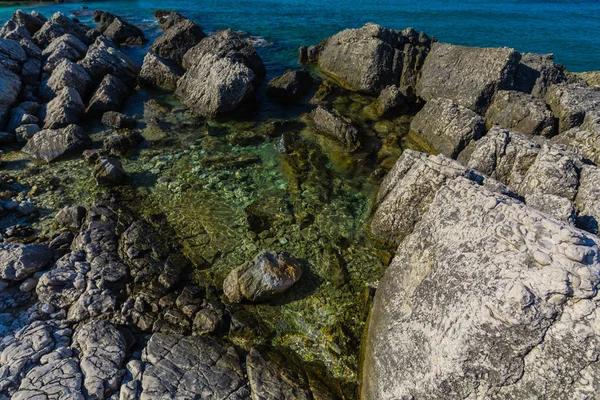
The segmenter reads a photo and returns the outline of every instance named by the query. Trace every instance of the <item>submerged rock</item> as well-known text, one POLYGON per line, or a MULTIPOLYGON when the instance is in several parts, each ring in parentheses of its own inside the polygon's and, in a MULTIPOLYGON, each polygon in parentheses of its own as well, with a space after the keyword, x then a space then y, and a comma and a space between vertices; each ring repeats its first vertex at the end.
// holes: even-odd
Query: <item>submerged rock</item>
POLYGON ((362 399, 382 400, 404 398, 456 398, 497 396, 502 398, 547 397, 557 398, 594 396, 600 376, 600 369, 595 362, 600 332, 593 322, 598 310, 596 302, 600 271, 598 238, 559 222, 515 200, 458 177, 440 187, 429 207, 423 211, 421 221, 399 246, 395 257, 378 286, 368 329, 362 375, 362 399), (586 380, 581 379, 581 370, 586 370, 586 380), (577 332, 586 332, 583 342, 577 332))
POLYGON ((99 186, 115 186, 123 184, 128 179, 128 175, 123 168, 120 160, 112 157, 100 157, 96 162, 93 173, 95 180, 99 186))
POLYGON ((311 117, 314 122, 315 126, 318 130, 327 134, 339 140, 345 147, 349 151, 356 150, 360 144, 358 136, 358 129, 349 121, 335 112, 329 111, 323 107, 319 106, 311 113, 311 117))
POLYGON ((245 263, 236 268, 228 275, 223 284, 223 289, 230 302, 237 303, 247 300, 253 302, 259 302, 268 300, 286 291, 299 280, 302 274, 302 269, 299 262, 289 254, 264 251, 253 260, 245 263))
POLYGON ((135 127, 136 123, 137 123, 135 119, 131 117, 121 113, 113 111, 108 111, 110 112, 105 112, 102 116, 102 122, 105 127, 114 129, 131 128, 135 127))
POLYGON ((485 119, 469 109, 459 105, 448 99, 431 99, 415 116, 411 122, 410 129, 419 136, 427 140, 432 147, 440 153, 452 158, 456 158, 465 147, 472 141, 480 139, 484 132, 485 128, 485 119))
POLYGON ((486 113, 487 124, 490 128, 494 125, 499 125, 504 128, 527 134, 536 135, 542 135, 548 137, 553 136, 555 119, 544 101, 531 95, 515 91, 498 91, 495 96, 493 101, 486 113))
POLYGON ((272 97, 277 99, 282 102, 286 103, 290 103, 298 100, 309 92, 312 89, 313 79, 308 71, 302 71, 286 70, 282 76, 274 78, 270 81, 267 90, 267 94, 272 97))
POLYGON ((149 53, 145 56, 139 78, 141 83, 143 84, 155 86, 174 91, 177 87, 178 80, 182 77, 185 72, 181 67, 174 62, 162 57, 149 53))
POLYGON ((90 144, 90 139, 83 129, 76 125, 71 125, 62 129, 53 130, 47 129, 40 131, 33 136, 22 149, 22 151, 34 158, 48 163, 75 151, 82 150, 90 144))
POLYGON ((506 48, 489 48, 467 47, 441 43, 434 43, 428 56, 425 60, 416 89, 418 96, 427 101, 437 98, 447 98, 464 107, 483 115, 490 104, 495 93, 499 90, 510 89, 514 82, 514 76, 521 57, 519 53, 512 49, 506 48))

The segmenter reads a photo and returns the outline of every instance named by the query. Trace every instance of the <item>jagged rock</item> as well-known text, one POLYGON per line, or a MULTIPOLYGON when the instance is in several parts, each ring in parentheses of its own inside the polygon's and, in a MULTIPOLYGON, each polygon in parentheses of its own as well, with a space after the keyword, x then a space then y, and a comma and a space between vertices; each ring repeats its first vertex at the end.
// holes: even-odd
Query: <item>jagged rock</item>
POLYGON ((96 162, 93 173, 95 180, 99 186, 114 186, 123 184, 128 179, 128 175, 123 168, 120 160, 112 157, 101 157, 96 162))
POLYGON ((130 154, 144 139, 136 130, 131 132, 112 134, 105 139, 103 145, 103 151, 110 155, 122 157, 130 154))
POLYGON ((402 398, 425 398, 432 399, 497 397, 502 398, 587 398, 596 392, 600 374, 596 359, 600 333, 593 321, 598 312, 596 302, 600 271, 598 238, 550 218, 518 201, 459 178, 441 187, 413 232, 402 241, 392 262, 378 286, 366 338, 362 377, 361 399, 370 400, 387 400, 402 398))
POLYGON ((34 34, 33 39, 36 44, 42 49, 47 47, 51 42, 65 34, 70 34, 78 38, 81 42, 86 43, 87 39, 85 30, 75 22, 60 12, 53 14, 51 18, 45 22, 41 28, 34 34))
POLYGON ((600 202, 598 202, 600 194, 600 168, 590 165, 584 165, 581 170, 580 180, 575 202, 579 211, 577 218, 577 226, 590 232, 596 234, 599 232, 600 222, 600 202))
POLYGON ((377 99, 375 105, 378 116, 384 116, 389 112, 393 110, 397 109, 403 106, 408 102, 405 96, 396 85, 390 85, 382 90, 377 99))
POLYGON ((49 163, 61 157, 85 148, 90 145, 90 139, 83 129, 76 125, 70 125, 65 128, 54 130, 44 129, 33 136, 23 148, 22 151, 34 158, 49 163))
MULTIPOLYGON (((0 38, 0 64, 3 64, 3 60, 15 62, 17 66, 17 70, 12 72, 18 73, 21 65, 27 60, 27 56, 24 50, 20 45, 18 41, 0 38)), ((6 68, 8 66, 5 64, 6 68)))
POLYGON ((12 106, 16 100, 21 88, 21 82, 18 76, 9 70, 0 66, 0 130, 7 124, 7 117, 12 106))
POLYGON ((152 336, 143 352, 142 360, 146 365, 141 378, 138 382, 139 394, 134 398, 142 400, 158 398, 186 398, 209 397, 216 400, 244 400, 249 398, 249 391, 245 383, 239 357, 233 347, 225 347, 214 339, 204 336, 194 336, 168 335, 157 333, 152 336))
POLYGON ((30 35, 34 35, 43 25, 47 20, 40 14, 35 11, 29 14, 24 12, 21 10, 16 10, 12 17, 10 21, 12 21, 26 29, 30 35))
POLYGON ((114 129, 129 128, 135 127, 136 123, 135 119, 131 117, 121 113, 112 111, 110 111, 103 114, 102 118, 102 122, 105 127, 114 129))
POLYGON ((485 119, 469 109, 459 105, 448 99, 432 99, 426 103, 422 110, 417 113, 411 122, 410 129, 419 136, 425 139, 438 152, 452 158, 456 158, 459 154, 471 141, 479 140, 485 130, 485 119))
POLYGON ((531 95, 515 91, 498 91, 495 96, 493 101, 486 113, 487 126, 490 128, 494 125, 499 125, 504 128, 517 131, 525 134, 549 136, 553 136, 554 132, 554 117, 544 101, 531 95))
POLYGON ((139 78, 141 83, 156 86, 170 90, 175 90, 177 87, 177 81, 184 75, 184 70, 179 66, 170 60, 149 53, 145 56, 139 78))
POLYGON ((310 63, 314 63, 318 61, 319 55, 323 49, 323 45, 321 43, 320 45, 306 46, 301 46, 299 49, 299 54, 298 61, 302 64, 310 63))
POLYGON ((47 267, 52 260, 53 255, 46 245, 31 245, 13 244, 5 242, 0 244, 0 279, 15 281, 21 281, 32 276, 35 273, 47 267))
POLYGON ((38 132, 41 130, 38 124, 25 124, 18 127, 15 131, 16 139, 18 143, 26 143, 30 139, 38 132))
POLYGON ((310 91, 313 83, 313 79, 308 71, 297 71, 288 69, 279 77, 273 78, 269 83, 267 90, 267 94, 283 102, 295 102, 310 91))
POLYGON ((213 307, 200 310, 196 313, 193 322, 193 331, 197 334, 205 334, 220 333, 225 330, 225 312, 223 308, 213 307))
POLYGON ((563 197, 557 195, 538 192, 524 196, 527 205, 549 215, 573 225, 575 224, 575 215, 576 211, 573 202, 563 197))
POLYGON ((17 106, 13 108, 10 113, 10 118, 6 129, 9 133, 13 133, 16 129, 23 124, 28 115, 37 115, 40 110, 40 104, 36 102, 26 102, 21 103, 17 106))
POLYGON ((559 119, 559 133, 563 133, 572 128, 580 126, 583 122, 585 117, 588 113, 597 112, 600 104, 600 88, 596 87, 592 88, 578 84, 560 84, 550 86, 546 94, 545 99, 550 106, 554 114, 559 119))
POLYGON ((93 321, 84 325, 75 332, 73 345, 80 349, 81 353, 80 365, 84 378, 83 384, 89 398, 103 399, 107 398, 119 390, 122 377, 124 373, 122 369, 125 357, 126 347, 126 341, 124 335, 111 324, 105 321, 93 321))
POLYGON ((90 99, 86 112, 93 114, 103 114, 108 111, 118 110, 129 94, 129 89, 123 81, 114 75, 106 75, 90 99))
POLYGON ((144 34, 138 27, 124 20, 117 16, 113 16, 112 21, 105 26, 102 33, 111 40, 117 44, 130 43, 133 39, 137 39, 143 42, 146 41, 144 34))
POLYGON ((140 68, 137 64, 121 51, 117 49, 111 41, 105 37, 99 36, 96 40, 89 48, 85 57, 79 63, 88 73, 94 82, 99 82, 104 79, 109 74, 118 78, 126 84, 130 86, 134 85, 140 70, 140 68))
POLYGON ((154 16, 158 21, 161 27, 161 29, 166 30, 178 23, 187 19, 179 13, 162 10, 154 10, 154 16))
POLYGON ((596 87, 600 86, 600 71, 588 71, 586 72, 576 73, 575 75, 592 87, 596 87))
POLYGON ((247 262, 234 269, 226 278, 223 285, 223 289, 229 301, 236 303, 246 300, 254 302, 258 302, 268 300, 273 297, 286 291, 299 280, 302 274, 302 269, 299 262, 289 254, 283 252, 279 253, 264 251, 257 256, 254 260, 247 262))
POLYGON ((75 400, 84 400, 85 398, 82 392, 81 382, 82 378, 80 369, 75 359, 71 358, 54 360, 42 365, 37 366, 27 373, 19 389, 12 397, 12 399, 19 400, 24 400, 38 398, 49 399, 55 397, 56 393, 60 393, 62 398, 67 398, 75 400))
POLYGON ((513 86, 515 72, 521 57, 519 53, 512 49, 506 48, 489 48, 467 47, 441 43, 434 43, 421 71, 421 76, 416 87, 417 95, 427 101, 437 98, 447 98, 458 104, 483 115, 491 102, 494 95, 498 90, 509 89, 513 86))
POLYGON ((49 102, 42 110, 42 118, 44 122, 44 129, 54 129, 63 128, 78 122, 81 116, 84 114, 85 106, 78 91, 71 87, 65 87, 58 92, 56 97, 49 102))
POLYGON ((74 62, 83 58, 86 54, 88 50, 87 45, 75 36, 70 34, 65 34, 56 39, 47 47, 42 52, 42 56, 45 60, 44 71, 51 73, 57 65, 66 59, 74 62))
POLYGON ((400 243, 405 237, 411 233, 415 225, 429 208, 437 191, 444 183, 457 177, 464 177, 504 193, 513 194, 510 190, 494 180, 486 177, 474 170, 467 168, 461 164, 445 156, 432 156, 406 149, 381 184, 376 202, 377 206, 371 224, 371 231, 375 236, 391 242, 400 243))
POLYGON ((321 70, 340 84, 350 89, 376 95, 387 86, 399 84, 401 91, 407 95, 412 95, 417 76, 429 51, 432 40, 422 33, 418 33, 411 29, 404 31, 395 31, 383 28, 375 24, 370 23, 359 29, 347 29, 329 38, 318 55, 318 65, 321 70))
POLYGON ((158 55, 181 65, 183 61, 183 58, 187 51, 198 44, 206 35, 198 25, 187 19, 183 19, 169 27, 163 34, 156 39, 151 48, 151 51, 158 55))
POLYGON ((311 117, 315 125, 316 129, 333 137, 340 141, 348 151, 356 150, 360 145, 358 136, 359 134, 358 130, 351 121, 347 119, 335 112, 330 111, 319 105, 311 114, 311 117))
POLYGON ((567 82, 563 66, 557 65, 553 62, 554 56, 551 54, 540 54, 527 53, 523 54, 515 75, 515 90, 534 95, 532 96, 543 98, 551 85, 567 82))
POLYGON ((81 98, 85 98, 89 91, 92 83, 89 75, 83 67, 68 59, 64 59, 54 68, 48 80, 43 82, 40 91, 40 96, 46 101, 50 101, 56 97, 61 90, 67 87, 71 87, 77 91, 81 98))
POLYGON ((56 224, 60 227, 74 230, 78 230, 81 226, 84 219, 86 215, 86 208, 79 206, 67 206, 62 209, 56 214, 55 219, 56 224))
POLYGON ((285 357, 277 351, 252 348, 247 357, 246 361, 248 378, 251 390, 253 400, 283 399, 298 400, 309 400, 313 399, 307 376, 303 370, 292 363, 285 357))
POLYGON ((40 77, 42 68, 42 64, 41 60, 34 58, 29 58, 23 65, 21 71, 21 76, 24 84, 29 85, 39 85, 40 81, 40 77))
POLYGON ((553 141, 566 145, 574 149, 579 153, 596 164, 600 164, 600 123, 599 119, 600 115, 588 113, 586 116, 582 125, 571 129, 559 135, 552 138, 553 141))

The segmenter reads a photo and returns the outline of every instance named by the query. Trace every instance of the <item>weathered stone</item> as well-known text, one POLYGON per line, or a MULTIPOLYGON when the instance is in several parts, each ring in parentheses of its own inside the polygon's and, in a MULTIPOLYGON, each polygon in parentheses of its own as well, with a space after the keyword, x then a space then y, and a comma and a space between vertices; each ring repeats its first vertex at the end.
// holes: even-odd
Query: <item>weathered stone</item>
POLYGON ((90 144, 90 138, 78 125, 70 125, 62 129, 52 130, 46 129, 39 132, 32 137, 23 148, 22 151, 34 158, 49 163, 61 157, 77 151, 82 150, 90 144))
POLYGON ((485 119, 469 109, 459 105, 448 99, 431 99, 415 116, 411 122, 410 129, 419 136, 425 139, 438 152, 452 158, 456 158, 459 154, 471 141, 479 140, 485 130, 485 119))
POLYGON ((577 216, 577 226, 594 234, 598 234, 600 225, 600 202, 598 201, 600 194, 600 168, 590 165, 584 165, 581 171, 580 180, 575 202, 579 212, 577 216))
POLYGON ((66 59, 75 62, 83 58, 86 54, 88 50, 87 45, 75 36, 70 34, 65 34, 56 39, 47 47, 42 51, 42 55, 45 60, 44 71, 51 73, 57 65, 66 59))
POLYGON ((131 117, 121 113, 112 111, 110 111, 103 114, 102 118, 102 122, 105 127, 115 129, 130 128, 135 127, 136 123, 135 119, 131 117))
POLYGON ((525 201, 527 205, 549 215, 573 225, 575 224, 575 217, 576 211, 573 202, 563 197, 552 194, 546 194, 541 192, 537 192, 525 196, 525 201))
POLYGON ((46 245, 31 245, 13 244, 5 242, 0 244, 0 279, 15 281, 21 281, 32 276, 35 273, 47 267, 52 260, 53 255, 46 245))
POLYGON ((566 145, 581 154, 582 156, 596 164, 600 164, 600 124, 598 118, 600 115, 589 114, 585 117, 584 122, 581 126, 570 129, 563 133, 552 138, 553 141, 566 145))
POLYGON ((588 113, 597 112, 600 108, 600 88, 596 87, 592 88, 578 84, 561 84, 551 86, 546 94, 545 99, 550 106, 554 114, 559 119, 559 133, 563 133, 572 128, 580 126, 583 122, 585 117, 588 113))
POLYGON ((282 102, 286 103, 290 103, 298 100, 310 91, 313 83, 313 79, 308 71, 303 71, 287 70, 280 76, 272 79, 269 83, 267 90, 267 94, 272 97, 277 99, 282 102))
POLYGON ((46 101, 50 101, 56 97, 61 90, 67 87, 70 87, 76 90, 82 99, 86 97, 91 87, 91 78, 84 68, 70 60, 64 59, 54 68, 48 80, 43 82, 40 91, 40 96, 46 101))
POLYGON ((58 92, 56 97, 43 107, 41 114, 44 124, 44 129, 54 129, 63 128, 78 122, 80 118, 84 113, 85 107, 80 95, 77 90, 71 87, 65 87, 58 92))
POLYGON ((149 52, 145 57, 143 63, 139 78, 142 84, 156 86, 170 90, 175 90, 177 87, 177 82, 184 73, 183 69, 173 62, 165 58, 160 57, 149 52))
POLYGON ((458 104, 483 115, 491 102, 494 95, 498 90, 511 89, 514 82, 514 75, 520 59, 520 54, 513 49, 503 48, 487 48, 467 47, 441 43, 434 43, 429 54, 425 60, 416 88, 418 96, 427 101, 437 98, 447 98, 458 104))
POLYGON ((23 120, 28 115, 37 115, 40 110, 40 104, 36 102, 31 102, 28 101, 20 103, 18 106, 12 108, 10 114, 10 118, 6 129, 9 133, 13 133, 15 130, 17 128, 24 123, 23 120))
POLYGON ((593 321, 598 312, 596 301, 600 270, 598 238, 559 222, 514 200, 459 178, 442 187, 414 230, 399 246, 395 257, 378 285, 365 343, 361 398, 368 400, 387 400, 403 398, 426 398, 431 399, 496 397, 501 398, 586 398, 594 395, 600 376, 600 367, 595 363, 600 333, 593 321))
POLYGON ((600 86, 600 71, 589 71, 585 72, 577 73, 575 75, 580 78, 584 81, 590 86, 592 87, 596 87, 600 86))
POLYGON ((182 65, 184 55, 193 47, 197 45, 206 35, 197 24, 187 19, 183 19, 169 27, 163 34, 156 39, 151 48, 151 51, 160 56, 182 65))
POLYGON ((542 135, 548 137, 553 136, 555 119, 544 101, 531 95, 515 91, 498 91, 495 96, 493 101, 486 113, 487 126, 491 129, 492 125, 499 125, 504 128, 526 134, 537 135, 542 135))
POLYGON ((128 179, 128 175, 123 168, 120 160, 112 157, 101 157, 96 162, 93 173, 95 180, 99 186, 115 186, 123 184, 128 179))
POLYGON ((13 394, 12 399, 18 400, 37 399, 46 399, 55 398, 56 394, 60 392, 61 398, 67 398, 75 400, 84 400, 85 398, 81 390, 82 375, 78 364, 74 358, 67 358, 65 359, 57 359, 35 367, 27 373, 18 391, 13 394))
POLYGON ((119 109, 129 94, 129 89, 123 81, 114 75, 106 75, 90 99, 86 112, 93 114, 103 114, 108 111, 114 111, 119 109))
POLYGON ((522 57, 516 72, 514 89, 518 91, 530 94, 536 97, 543 98, 551 85, 568 82, 563 66, 554 64, 553 60, 554 56, 551 54, 542 54, 524 53, 522 57))
POLYGON ((390 85, 382 90, 377 99, 375 105, 378 116, 384 116, 389 112, 397 109, 403 106, 408 102, 405 96, 396 85, 390 85))
POLYGON ((326 109, 323 107, 319 106, 310 114, 317 130, 327 134, 339 140, 345 147, 349 151, 355 151, 360 145, 358 136, 359 134, 358 130, 351 121, 345 118, 334 111, 333 112, 326 109))
POLYGON ((227 277, 224 282, 223 287, 226 296, 231 302, 238 303, 244 300, 255 302, 266 301, 277 295, 286 291, 299 280, 302 274, 302 269, 299 262, 287 253, 277 253, 265 251, 257 256, 254 260, 247 262, 234 269, 227 277))
POLYGON ((111 41, 105 37, 99 36, 96 40, 89 48, 85 57, 79 63, 88 73, 94 82, 99 82, 104 79, 109 74, 118 78, 126 84, 132 86, 135 84, 140 68, 137 64, 121 51, 117 49, 111 41))
POLYGON ((119 17, 114 17, 111 22, 104 27, 103 32, 104 35, 114 42, 119 44, 128 43, 132 41, 132 39, 138 39, 142 41, 142 42, 146 41, 144 34, 138 27, 124 20, 119 17))
POLYGON ((7 124, 7 117, 12 106, 16 100, 21 88, 21 82, 18 76, 9 70, 0 66, 0 130, 7 124))
POLYGON ((23 27, 27 30, 30 35, 34 35, 43 25, 46 20, 45 18, 35 11, 30 14, 26 13, 21 10, 17 10, 10 19, 18 25, 23 27))
POLYGON ((33 38, 34 42, 42 49, 47 47, 51 42, 65 34, 70 34, 78 38, 81 42, 86 43, 87 39, 85 30, 75 22, 60 12, 56 12, 49 20, 47 20, 43 25, 34 35, 33 38))
MULTIPOLYGON (((0 63, 3 58, 10 60, 17 64, 18 69, 27 59, 27 55, 21 46, 18 41, 0 38, 0 63)), ((18 70, 12 72, 19 72, 18 70)))
POLYGON ((56 224, 60 227, 74 230, 78 230, 81 226, 84 219, 86 215, 86 208, 79 206, 67 206, 62 209, 56 214, 55 219, 56 224))
POLYGON ((40 79, 42 67, 42 63, 41 60, 34 58, 29 58, 23 65, 21 71, 21 76, 24 84, 29 85, 40 85, 40 79))
POLYGON ((30 139, 38 132, 41 130, 38 124, 24 124, 15 129, 16 139, 18 143, 26 143, 30 139))

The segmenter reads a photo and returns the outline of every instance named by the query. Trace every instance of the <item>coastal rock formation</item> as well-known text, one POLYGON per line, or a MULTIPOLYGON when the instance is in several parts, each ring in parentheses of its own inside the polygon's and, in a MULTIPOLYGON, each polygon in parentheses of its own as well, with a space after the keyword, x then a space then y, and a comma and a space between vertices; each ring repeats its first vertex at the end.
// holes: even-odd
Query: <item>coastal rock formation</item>
POLYGON ((411 122, 410 129, 418 135, 428 141, 433 148, 440 153, 452 158, 456 158, 465 147, 472 141, 480 139, 484 132, 485 128, 485 119, 469 109, 459 105, 448 99, 431 99, 415 116, 411 122))
POLYGON ((129 94, 129 89, 123 81, 117 77, 109 74, 110 75, 106 75, 90 99, 86 112, 93 114, 103 114, 108 111, 118 110, 129 94))
POLYGON ((65 87, 58 92, 56 97, 51 100, 48 104, 44 106, 41 112, 41 116, 44 123, 44 129, 54 129, 63 128, 69 125, 77 123, 85 110, 85 106, 78 92, 73 88, 69 87, 65 87))
POLYGON ((75 22, 60 12, 54 13, 33 36, 33 40, 39 47, 43 49, 50 45, 52 41, 66 34, 70 34, 74 36, 82 42, 87 43, 87 38, 85 30, 75 22))
POLYGON ((308 71, 302 71, 286 70, 282 76, 274 78, 270 81, 267 90, 267 95, 277 99, 282 102, 287 103, 291 103, 299 99, 310 91, 313 83, 313 79, 308 71))
POLYGON ((268 300, 277 295, 286 291, 299 280, 302 274, 302 269, 298 261, 286 253, 277 253, 266 251, 261 253, 253 260, 245 263, 236 268, 228 275, 223 284, 223 289, 229 301, 236 303, 246 300, 254 302, 258 302, 268 300))
POLYGON ((85 58, 78 62, 88 73, 94 82, 100 82, 107 75, 112 75, 118 78, 128 85, 133 86, 141 69, 137 64, 121 51, 117 49, 111 41, 105 37, 99 36, 96 40, 89 48, 85 58))
POLYGON ((101 23, 101 25, 98 29, 99 32, 117 44, 142 44, 147 41, 142 31, 136 26, 124 20, 119 16, 106 12, 97 9, 94 13, 94 20, 101 23))
POLYGON ((525 53, 522 56, 516 72, 515 79, 514 89, 518 91, 530 94, 536 97, 543 98, 551 85, 555 84, 566 83, 567 79, 564 67, 553 62, 554 56, 551 54, 541 54, 525 53))
POLYGON ((504 128, 517 131, 525 134, 538 135, 549 137, 553 136, 555 119, 544 101, 525 93, 514 91, 498 91, 495 96, 486 114, 487 125, 490 129, 493 125, 499 125, 504 128))
POLYGON ((600 88, 586 86, 579 84, 562 84, 551 86, 546 94, 545 99, 550 106, 559 123, 559 133, 563 133, 582 124, 587 114, 594 113, 598 113, 598 108, 600 104, 600 88))
POLYGON ((57 65, 65 60, 69 60, 74 62, 78 61, 84 57, 88 50, 87 45, 75 36, 70 34, 65 34, 52 41, 42 52, 42 57, 44 58, 45 62, 43 69, 50 74, 57 65))
POLYGON ((80 96, 80 97, 85 98, 89 92, 92 82, 90 76, 83 67, 68 59, 64 59, 59 63, 58 63, 47 80, 43 82, 40 88, 40 97, 46 101, 50 101, 55 98, 60 91, 66 87, 70 87, 76 90, 80 96))
POLYGON ((393 31, 372 23, 358 29, 347 29, 329 38, 324 45, 318 55, 319 69, 343 86, 353 90, 376 95, 387 86, 398 85, 405 95, 412 95, 418 74, 433 40, 423 33, 418 33, 410 28, 404 31, 393 31))
POLYGON ((142 84, 160 87, 165 89, 174 91, 177 87, 178 80, 182 77, 185 72, 179 65, 172 61, 148 52, 144 58, 139 77, 142 84))
POLYGON ((5 243, 0 243, 0 279, 15 281, 21 281, 29 277, 48 266, 52 260, 53 255, 51 250, 45 245, 27 245, 5 243))
POLYGON ((317 130, 333 137, 340 141, 348 151, 356 150, 360 145, 358 134, 358 129, 353 125, 351 121, 345 118, 334 111, 330 111, 320 106, 311 112, 311 117, 317 130))
POLYGON ((432 202, 413 231, 401 243, 377 290, 366 342, 361 398, 379 400, 406 398, 482 398, 492 395, 504 398, 541 397, 590 397, 598 388, 600 369, 597 364, 597 349, 600 333, 593 322, 598 311, 596 301, 600 272, 598 238, 559 222, 513 199, 458 177, 439 187, 432 202))
POLYGON ((7 117, 13 104, 14 104, 21 89, 21 82, 18 76, 11 71, 1 66, 0 67, 0 130, 7 124, 7 117))
POLYGON ((390 85, 382 90, 379 95, 376 102, 376 109, 378 116, 384 116, 391 111, 396 110, 406 105, 407 101, 406 97, 398 87, 394 85, 390 85))
POLYGON ((228 30, 216 33, 202 40, 199 44, 188 51, 183 60, 183 66, 189 68, 177 84, 176 95, 181 99, 183 103, 202 116, 213 116, 235 110, 254 96, 256 86, 260 77, 264 76, 264 65, 252 47, 248 44, 237 34, 228 30))
POLYGON ((48 163, 68 154, 83 149, 89 145, 90 141, 88 134, 83 131, 83 129, 76 125, 70 125, 65 128, 54 130, 49 129, 41 130, 32 137, 23 148, 22 151, 34 158, 48 163))
POLYGON ((416 88, 417 95, 427 101, 437 98, 447 98, 462 106, 484 115, 494 96, 498 90, 511 89, 514 83, 514 76, 521 57, 519 53, 512 49, 504 48, 488 48, 466 47, 443 43, 434 43, 429 54, 425 60, 416 88))
POLYGON ((572 128, 565 132, 553 138, 553 141, 566 145, 575 149, 586 158, 590 160, 596 164, 600 164, 600 115, 589 113, 586 116, 582 125, 578 127, 572 128))
POLYGON ((184 55, 193 47, 197 45, 206 35, 197 24, 187 19, 182 19, 166 29, 164 33, 156 39, 151 47, 151 51, 157 55, 172 61, 180 65, 182 64, 184 55))

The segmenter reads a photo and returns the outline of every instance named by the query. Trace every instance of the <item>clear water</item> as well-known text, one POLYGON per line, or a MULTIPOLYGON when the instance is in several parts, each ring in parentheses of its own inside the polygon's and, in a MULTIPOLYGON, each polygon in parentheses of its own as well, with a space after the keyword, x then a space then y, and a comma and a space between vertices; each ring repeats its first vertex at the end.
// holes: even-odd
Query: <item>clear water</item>
MULTIPOLYGON (((401 29, 410 26, 434 36, 442 41, 465 45, 513 47, 521 52, 554 53, 558 62, 575 72, 600 69, 600 46, 597 40, 600 35, 600 0, 461 0, 285 0, 213 0, 191 1, 156 0, 124 0, 120 1, 89 1, 84 3, 92 10, 98 8, 117 13, 138 23, 152 21, 152 10, 157 8, 177 10, 194 19, 208 31, 230 28, 263 37, 274 45, 261 48, 260 53, 272 75, 296 63, 297 48, 304 44, 314 44, 342 29, 361 26, 370 21, 392 28, 401 29)), ((58 10, 68 13, 79 8, 82 2, 43 5, 26 2, 20 5, 3 6, 0 0, 0 21, 6 20, 16 8, 44 8, 46 15, 58 10)))

